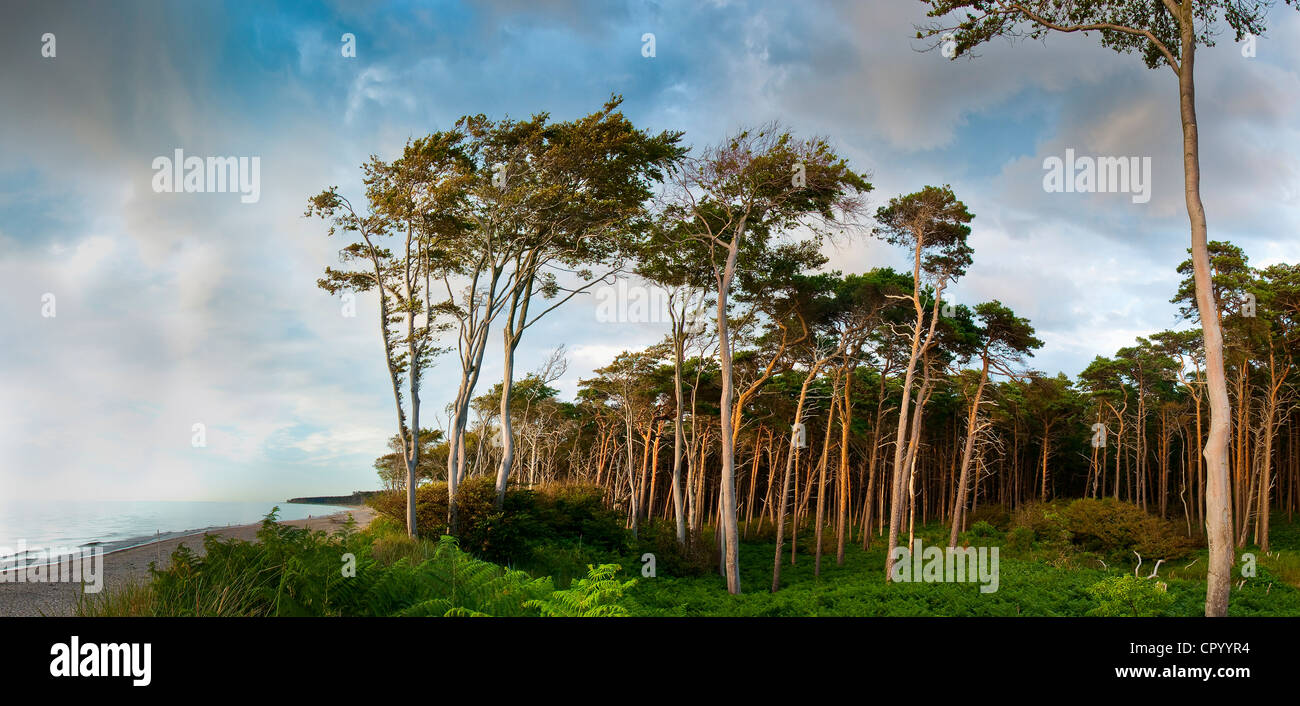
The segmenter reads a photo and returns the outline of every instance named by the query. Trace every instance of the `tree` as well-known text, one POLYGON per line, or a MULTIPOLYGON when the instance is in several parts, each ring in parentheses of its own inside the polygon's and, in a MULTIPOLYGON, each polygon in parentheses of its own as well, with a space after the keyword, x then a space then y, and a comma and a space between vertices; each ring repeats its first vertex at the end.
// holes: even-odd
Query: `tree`
POLYGON ((1196 45, 1213 46, 1215 27, 1222 20, 1234 31, 1236 40, 1264 33, 1269 0, 982 0, 923 0, 932 18, 965 13, 955 28, 936 24, 918 31, 918 37, 951 35, 956 44, 954 58, 998 36, 1040 38, 1051 32, 1098 32, 1102 45, 1123 53, 1140 52, 1147 68, 1168 67, 1177 79, 1183 139, 1186 208, 1189 216, 1197 309, 1201 312, 1211 417, 1204 453, 1209 471, 1206 518, 1210 552, 1205 615, 1218 618, 1227 614, 1233 556, 1228 454, 1231 412, 1224 369, 1222 332, 1212 289, 1206 217, 1200 191, 1199 137, 1196 110, 1194 71, 1196 45))
POLYGON ((985 386, 989 380, 990 369, 1011 376, 1016 374, 1009 366, 1022 362, 1024 355, 1032 355, 1032 350, 1042 347, 1043 342, 1034 336, 1034 330, 1028 320, 1016 316, 1012 310, 995 300, 977 305, 974 311, 983 324, 976 329, 979 341, 981 368, 970 403, 967 419, 967 433, 963 450, 957 490, 951 515, 949 547, 955 547, 958 533, 963 525, 970 470, 976 438, 979 430, 979 412, 985 386))
MULTIPOLYGON (((669 289, 668 311, 670 320, 669 341, 673 359, 674 440, 673 445, 672 493, 677 541, 683 547, 687 541, 686 503, 682 486, 682 471, 685 436, 684 426, 685 406, 683 379, 685 349, 689 339, 702 334, 711 269, 707 263, 708 252, 702 243, 681 235, 683 224, 679 221, 661 216, 639 255, 636 270, 638 275, 669 289)), ((688 464, 692 455, 685 453, 685 458, 688 464)))
POLYGON ((708 250, 714 288, 721 381, 720 412, 721 514, 726 578, 729 592, 737 595, 741 589, 738 563, 739 539, 735 483, 733 341, 728 319, 729 299, 737 272, 750 262, 741 262, 740 253, 748 250, 747 237, 755 236, 753 245, 762 246, 768 235, 799 226, 813 228, 853 224, 864 207, 860 196, 871 189, 864 175, 853 172, 824 139, 798 139, 775 123, 751 130, 743 130, 718 145, 706 148, 699 156, 687 159, 675 173, 675 191, 666 212, 684 225, 684 236, 702 242, 708 250))
POLYGON ((340 250, 340 261, 361 265, 356 269, 327 269, 317 285, 331 293, 377 291, 380 328, 407 469, 407 526, 410 537, 416 537, 416 491, 420 452, 420 386, 422 373, 441 350, 436 346, 436 336, 445 329, 429 300, 430 284, 443 257, 444 240, 430 236, 430 224, 446 206, 447 193, 433 186, 447 173, 455 169, 460 158, 453 135, 439 134, 408 142, 401 157, 388 164, 374 155, 362 169, 369 208, 365 216, 357 212, 350 201, 333 186, 310 199, 305 216, 317 216, 329 222, 328 235, 353 232, 360 238, 340 250), (410 423, 401 388, 404 378, 408 385, 410 423), (397 238, 400 249, 395 252, 384 245, 390 238, 397 238))
MULTIPOLYGON (((409 438, 409 431, 389 438, 388 447, 391 452, 376 459, 374 465, 384 488, 405 491, 408 482, 406 460, 402 449, 403 439, 409 438)), ((437 479, 439 472, 440 456, 445 446, 440 429, 423 429, 419 436, 421 445, 419 465, 417 469, 417 483, 437 479)))
POLYGON ((888 243, 909 248, 913 254, 912 291, 910 298, 914 313, 908 362, 904 370, 896 434, 891 496, 889 543, 886 558, 886 577, 892 581, 895 548, 901 527, 903 493, 910 481, 906 459, 916 444, 903 444, 909 429, 908 419, 917 361, 933 346, 943 291, 948 282, 964 273, 971 260, 971 250, 966 242, 971 230, 968 224, 974 217, 948 187, 927 186, 921 191, 891 199, 888 205, 878 209, 876 218, 881 228, 876 232, 888 243), (935 281, 935 287, 928 332, 922 341, 922 334, 926 329, 926 317, 922 299, 923 275, 935 281))
POLYGON ((636 253, 636 241, 648 228, 645 206, 651 195, 650 184, 663 179, 664 171, 682 155, 679 132, 663 132, 655 136, 634 127, 618 110, 622 99, 614 96, 598 111, 575 121, 552 123, 544 112, 525 123, 504 122, 498 127, 522 159, 503 167, 497 183, 516 207, 507 249, 513 279, 503 310, 502 454, 496 484, 498 506, 503 501, 515 454, 509 410, 515 354, 525 331, 548 313, 626 267, 624 259, 636 253), (532 309, 536 295, 553 302, 538 310, 532 309), (596 276, 588 268, 594 266, 607 270, 596 276), (577 284, 565 284, 559 276, 576 279, 577 284))

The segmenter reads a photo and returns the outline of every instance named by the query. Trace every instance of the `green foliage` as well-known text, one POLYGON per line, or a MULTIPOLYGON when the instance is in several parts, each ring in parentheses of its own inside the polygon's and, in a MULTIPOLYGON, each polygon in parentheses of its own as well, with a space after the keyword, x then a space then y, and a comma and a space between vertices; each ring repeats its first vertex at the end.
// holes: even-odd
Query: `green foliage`
POLYGON ((1150 579, 1143 579, 1133 575, 1126 574, 1107 578, 1089 587, 1088 594, 1098 601, 1099 605, 1087 614, 1105 617, 1155 617, 1164 615, 1175 599, 1169 594, 1166 584, 1150 579))
POLYGON ((1034 539, 1034 535, 1033 531, 1025 527, 1016 527, 1007 533, 1003 548, 1010 551, 1020 554, 1028 552, 1032 547, 1034 539))
POLYGON ((1036 539, 1052 543, 1069 544, 1078 549, 1094 553, 1112 562, 1125 562, 1133 560, 1135 551, 1146 560, 1172 559, 1187 556, 1197 547, 1197 540, 1187 537, 1183 526, 1148 514, 1135 504, 1120 502, 1111 498, 1097 499, 1086 498, 1070 501, 1025 504, 1017 511, 1014 522, 1016 526, 1032 531, 1036 539))
POLYGON ((622 583, 614 577, 622 569, 618 565, 604 564, 597 567, 589 565, 588 577, 573 582, 569 589, 551 593, 549 597, 530 601, 527 605, 538 610, 544 617, 623 617, 629 615, 627 609, 619 603, 625 591, 636 584, 635 578, 622 583))
POLYGON ((557 595, 550 577, 538 578, 473 557, 459 548, 455 539, 446 535, 435 541, 408 538, 400 526, 382 524, 361 534, 347 529, 333 535, 277 524, 274 511, 264 521, 256 543, 206 536, 202 556, 183 544, 172 554, 170 567, 153 571, 149 586, 130 586, 79 605, 78 615, 185 616, 473 616, 626 615, 618 601, 633 582, 619 583, 614 577, 620 567, 607 565, 592 568, 568 590, 557 595))
POLYGON ((1029 529, 1037 539, 1047 541, 1064 540, 1068 541, 1069 537, 1065 533, 1063 521, 1059 513, 1059 503, 1028 502, 1023 504, 1015 511, 1012 521, 1012 527, 1023 527, 1029 529))
POLYGON ((984 504, 979 506, 976 510, 969 515, 969 519, 970 523, 987 522, 999 530, 1005 531, 1011 528, 1012 524, 1012 519, 1010 514, 1005 507, 998 505, 984 504))
POLYGON ((1001 533, 993 525, 986 521, 982 520, 974 523, 966 533, 967 536, 973 538, 993 538, 1000 537, 1001 533))
MULTIPOLYGON (((457 536, 461 547, 485 560, 516 565, 527 562, 539 546, 555 543, 578 543, 616 554, 625 550, 629 539, 622 515, 605 507, 600 487, 580 485, 556 485, 532 489, 510 488, 500 509, 496 509, 495 479, 487 475, 469 478, 458 486, 457 498, 458 514, 457 536)), ((442 482, 424 484, 417 489, 417 530, 421 536, 439 536, 446 531, 447 503, 447 484, 442 482)), ((406 500, 403 492, 393 491, 373 495, 368 502, 381 517, 405 527, 406 500)))
POLYGON ((1196 547, 1195 541, 1185 536, 1183 526, 1145 513, 1139 506, 1109 499, 1082 499, 1071 502, 1062 513, 1066 528, 1070 533, 1072 542, 1083 549, 1127 561, 1136 550, 1145 560, 1171 559, 1186 556, 1196 547))
POLYGON ((134 602, 133 614, 169 616, 289 616, 338 614, 337 608, 359 600, 364 584, 344 576, 343 568, 349 554, 354 559, 358 577, 368 572, 372 564, 365 551, 365 540, 349 527, 332 536, 275 522, 278 507, 263 520, 256 544, 212 535, 204 536, 202 556, 183 543, 172 553, 170 566, 163 571, 151 566, 150 600, 134 602))
POLYGON ((546 598, 554 589, 549 578, 534 579, 524 572, 510 570, 475 558, 459 550, 455 538, 444 536, 439 539, 433 557, 415 564, 406 556, 385 569, 369 587, 359 614, 428 617, 501 616, 515 617, 533 614, 528 603, 546 598))
MULTIPOLYGON (((799 616, 1055 616, 1160 614, 1191 617, 1203 614, 1205 553, 1201 549, 1195 562, 1164 563, 1159 579, 1136 579, 1127 565, 1119 576, 1068 541, 1021 554, 1006 550, 1029 538, 1029 528, 1014 528, 1006 534, 996 593, 980 593, 978 583, 888 583, 883 580, 884 547, 878 542, 869 552, 849 545, 844 566, 825 560, 818 578, 802 552, 794 566, 784 554, 781 591, 769 593, 773 545, 769 541, 741 543, 742 595, 729 595, 715 567, 693 576, 664 571, 664 556, 659 556, 657 578, 617 579, 617 569, 597 559, 603 552, 584 546, 543 545, 558 566, 587 559, 572 569, 573 582, 558 592, 559 578, 533 576, 480 560, 459 549, 453 539, 409 539, 400 524, 377 522, 360 533, 332 535, 283 527, 264 532, 263 543, 210 541, 217 553, 204 557, 179 549, 169 570, 157 572, 149 585, 125 585, 83 600, 76 613, 85 616, 279 615, 504 615, 799 616), (336 581, 344 549, 356 555, 357 576, 336 581), (1160 581, 1169 587, 1158 595, 1160 581)), ((1229 615, 1300 615, 1300 592, 1284 577, 1295 556, 1292 548, 1261 556, 1257 576, 1234 582, 1229 615)), ((928 546, 946 542, 947 527, 930 525, 916 528, 928 546)), ((1295 527, 1278 521, 1277 544, 1296 536, 1295 527)), ((704 546, 711 544, 707 534, 695 541, 704 546)), ((636 567, 639 554, 623 564, 636 567)))
POLYGON ((717 544, 711 536, 693 535, 688 532, 687 540, 684 546, 678 543, 674 523, 660 520, 651 520, 645 522, 639 530, 634 558, 639 566, 642 555, 649 552, 655 556, 656 571, 659 576, 685 577, 702 575, 716 570, 719 563, 719 554, 717 544))

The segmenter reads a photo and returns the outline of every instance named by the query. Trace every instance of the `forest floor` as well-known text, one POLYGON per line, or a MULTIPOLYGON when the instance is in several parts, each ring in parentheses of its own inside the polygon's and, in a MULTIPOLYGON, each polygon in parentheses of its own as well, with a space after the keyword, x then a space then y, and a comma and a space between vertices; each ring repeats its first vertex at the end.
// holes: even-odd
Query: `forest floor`
MULTIPOLYGON (((796 563, 790 564, 790 542, 784 548, 780 591, 771 593, 774 542, 742 542, 740 557, 742 595, 728 595, 723 578, 715 573, 674 578, 659 570, 654 578, 635 576, 637 581, 624 600, 633 615, 658 616, 1085 616, 1096 609, 1099 601, 1087 589, 1108 578, 1134 574, 1136 556, 1125 563, 1111 562, 1067 546, 1036 543, 1029 547, 1000 546, 997 591, 981 592, 981 583, 887 583, 884 579, 885 548, 883 538, 873 538, 873 546, 864 552, 859 543, 847 546, 843 565, 837 565, 833 532, 826 534, 820 576, 814 576, 813 535, 800 533, 796 563)), ((1274 517, 1271 552, 1266 555, 1251 545, 1237 550, 1229 614, 1233 616, 1300 615, 1300 522, 1274 517), (1248 555, 1254 556, 1254 577, 1249 576, 1248 555)), ((1171 616, 1203 616, 1207 552, 1202 548, 1183 558, 1161 564, 1157 578, 1147 579, 1154 562, 1141 564, 1140 578, 1164 584, 1172 602, 1160 613, 1171 616)), ((928 546, 946 546, 947 528, 937 524, 919 528, 915 534, 928 546)), ((971 546, 998 546, 1004 544, 1001 537, 967 538, 971 546)))

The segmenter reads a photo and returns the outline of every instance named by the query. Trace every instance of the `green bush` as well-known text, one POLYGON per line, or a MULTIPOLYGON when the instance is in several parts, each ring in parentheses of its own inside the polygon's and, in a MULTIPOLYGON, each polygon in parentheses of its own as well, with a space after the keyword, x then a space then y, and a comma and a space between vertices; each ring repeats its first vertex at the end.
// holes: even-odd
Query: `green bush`
POLYGON ((635 557, 640 565, 642 556, 647 553, 655 554, 656 576, 684 577, 699 576, 716 571, 719 563, 719 554, 716 544, 710 538, 688 533, 687 540, 684 546, 678 543, 675 523, 661 520, 650 520, 639 528, 635 557))
POLYGON ((1010 551, 1020 553, 1028 552, 1032 547, 1034 539, 1034 535, 1033 531, 1026 527, 1014 527, 1006 536, 1006 540, 1004 544, 1004 548, 1010 551))
POLYGON ((998 538, 1001 534, 991 523, 982 520, 975 522, 965 534, 970 538, 998 538))
POLYGON ((1116 560, 1131 560, 1135 551, 1148 561, 1179 558, 1188 555, 1196 546, 1196 542, 1185 536, 1182 526, 1145 513, 1140 506, 1107 499, 1082 499, 1071 502, 1061 513, 1066 528, 1070 533, 1072 542, 1086 551, 1092 551, 1116 560))
POLYGON ((1001 531, 1006 531, 1012 527, 1012 517, 1004 506, 984 504, 980 506, 967 517, 970 523, 986 522, 1001 531))
POLYGON ((1126 574, 1107 578, 1091 586, 1087 589, 1090 596, 1098 601, 1098 606, 1089 612, 1089 615, 1105 617, 1156 617, 1164 615, 1166 611, 1174 602, 1174 597, 1169 593, 1166 585, 1157 581, 1139 578, 1133 575, 1126 574))
MULTIPOLYGON (((509 488, 500 509, 496 507, 495 481, 490 475, 468 478, 457 487, 457 536, 461 547, 481 558, 503 564, 525 564, 531 561, 535 548, 548 543, 578 543, 616 554, 626 550, 629 538, 622 514, 604 507, 600 487, 576 485, 547 486, 535 489, 509 488)), ((446 532, 447 486, 445 481, 423 484, 417 490, 417 530, 421 536, 439 536, 446 532)), ((406 498, 404 491, 388 491, 371 497, 367 502, 382 517, 405 526, 406 498)))
POLYGON ((1015 510, 1012 521, 1013 527, 1024 527, 1033 532, 1036 539, 1047 541, 1069 540, 1069 538, 1060 514, 1060 504, 1055 502, 1043 503, 1034 501, 1022 504, 1015 510))
POLYGON ((1185 536, 1183 526, 1148 514, 1138 505, 1116 501, 1112 498, 1096 499, 1085 498, 1071 501, 1055 501, 1051 503, 1026 503, 1016 512, 1014 526, 1032 531, 1037 540, 1055 543, 1067 543, 1081 550, 1094 553, 1112 562, 1133 560, 1135 550, 1146 560, 1171 559, 1186 556, 1198 546, 1198 541, 1185 536))

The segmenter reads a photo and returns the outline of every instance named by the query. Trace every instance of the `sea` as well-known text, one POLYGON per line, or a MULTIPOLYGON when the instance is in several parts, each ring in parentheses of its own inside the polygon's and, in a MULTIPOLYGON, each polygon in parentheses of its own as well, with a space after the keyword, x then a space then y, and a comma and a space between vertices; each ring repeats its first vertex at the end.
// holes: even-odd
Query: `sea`
POLYGON ((20 501, 0 499, 0 570, 48 561, 59 555, 99 547, 108 552, 211 529, 259 522, 275 507, 279 507, 279 520, 295 520, 332 514, 348 509, 335 506, 291 503, 280 501, 252 502, 159 501, 20 501))

